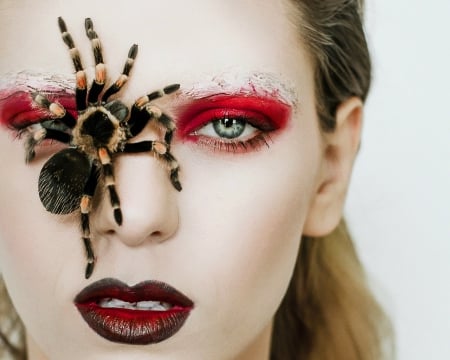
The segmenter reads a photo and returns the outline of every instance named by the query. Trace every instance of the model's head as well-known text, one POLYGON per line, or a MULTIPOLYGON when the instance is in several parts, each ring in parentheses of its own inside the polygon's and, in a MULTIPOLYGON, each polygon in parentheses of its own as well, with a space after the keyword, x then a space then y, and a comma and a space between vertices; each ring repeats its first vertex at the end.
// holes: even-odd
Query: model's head
MULTIPOLYGON (((363 104, 370 84, 370 63, 362 27, 360 1, 223 1, 217 0, 133 2, 83 1, 70 2, 42 1, 4 2, 0 7, 0 52, 0 165, 4 170, 0 182, 0 269, 13 304, 24 324, 30 357, 49 359, 145 359, 261 359, 269 357, 274 330, 275 315, 286 295, 299 290, 296 281, 313 243, 333 232, 340 222, 353 161, 359 146, 363 104), (117 127, 114 138, 86 140, 83 136, 97 134, 93 120, 117 127), (87 75, 87 101, 84 91, 84 69, 87 75), (94 50, 98 36, 103 51, 94 50), (107 90, 117 78, 119 86, 107 90), (107 74, 104 89, 99 84, 107 74), (138 43, 138 51, 129 48, 138 43), (128 81, 121 87, 125 74, 128 81)), ((355 259, 348 268, 362 273, 355 259)))

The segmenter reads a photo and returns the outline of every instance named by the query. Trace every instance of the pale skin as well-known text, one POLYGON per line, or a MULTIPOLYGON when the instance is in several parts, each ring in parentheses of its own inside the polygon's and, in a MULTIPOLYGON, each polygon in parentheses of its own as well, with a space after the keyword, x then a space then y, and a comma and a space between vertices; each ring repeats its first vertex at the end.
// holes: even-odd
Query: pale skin
MULTIPOLYGON (((329 233, 339 222, 353 162, 360 140, 362 102, 352 97, 338 107, 336 132, 328 134, 321 133, 315 107, 313 69, 311 60, 287 14, 290 5, 285 1, 208 0, 134 1, 130 2, 90 1, 64 2, 43 0, 4 2, 0 6, 0 74, 29 69, 72 76, 73 72, 71 61, 56 24, 57 16, 64 16, 88 70, 93 68, 91 50, 83 28, 84 17, 91 17, 102 42, 110 78, 115 79, 122 68, 128 48, 134 43, 139 44, 139 54, 128 83, 118 97, 128 105, 141 96, 171 83, 179 83, 186 88, 203 79, 227 72, 247 73, 267 72, 292 85, 297 101, 285 128, 272 135, 268 147, 237 153, 219 151, 179 138, 174 140, 171 150, 180 163, 181 193, 174 189, 163 166, 150 155, 120 156, 114 166, 124 219, 121 227, 114 222, 109 202, 101 197, 92 215, 93 242, 98 259, 92 279, 84 280, 85 259, 76 216, 52 215, 43 208, 37 193, 37 183, 40 170, 48 157, 62 146, 47 149, 48 154, 25 165, 23 143, 3 127, 0 131, 0 164, 3 175, 0 179, 0 269, 14 303, 26 326, 29 360, 60 359, 151 359, 268 359, 272 319, 289 283, 302 235, 319 236, 329 233), (116 344, 103 339, 86 326, 73 304, 74 296, 90 282, 111 276, 131 285, 149 279, 164 280, 194 300, 195 307, 183 328, 171 338, 158 344, 146 346, 116 344)), ((150 128, 139 135, 139 139, 153 139, 158 135, 150 128)), ((176 101, 163 101, 164 109, 177 113, 176 101)))

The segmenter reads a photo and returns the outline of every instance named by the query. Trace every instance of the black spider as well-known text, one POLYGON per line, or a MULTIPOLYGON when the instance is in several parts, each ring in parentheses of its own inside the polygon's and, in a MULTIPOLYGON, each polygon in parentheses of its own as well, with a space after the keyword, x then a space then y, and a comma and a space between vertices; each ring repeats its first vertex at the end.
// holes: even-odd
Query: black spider
POLYGON ((115 220, 119 225, 123 222, 119 198, 115 188, 112 155, 122 152, 131 153, 152 152, 167 164, 172 184, 180 192, 181 185, 178 179, 179 167, 176 160, 170 152, 170 145, 175 127, 172 119, 150 102, 178 90, 180 86, 176 84, 170 85, 161 90, 155 91, 138 99, 133 105, 130 112, 124 103, 118 100, 108 101, 109 97, 118 92, 127 80, 137 54, 137 44, 131 47, 122 73, 114 84, 101 95, 105 85, 106 73, 100 42, 89 17, 85 21, 86 33, 91 42, 95 60, 95 79, 88 90, 86 76, 78 51, 61 16, 58 21, 63 40, 69 49, 76 73, 76 86, 75 93, 78 115, 76 119, 61 105, 48 99, 44 94, 37 92, 32 94, 33 103, 50 112, 53 116, 27 128, 26 153, 26 162, 31 161, 35 155, 34 147, 46 139, 52 139, 69 144, 69 148, 59 151, 44 164, 39 177, 39 196, 46 210, 55 214, 68 214, 79 208, 81 212, 81 230, 87 257, 86 278, 90 277, 94 268, 95 258, 90 239, 89 215, 91 210, 91 201, 98 183, 98 175, 102 175, 104 185, 108 190, 115 220), (150 120, 156 120, 165 130, 164 141, 144 141, 128 144, 128 140, 139 134, 150 120))

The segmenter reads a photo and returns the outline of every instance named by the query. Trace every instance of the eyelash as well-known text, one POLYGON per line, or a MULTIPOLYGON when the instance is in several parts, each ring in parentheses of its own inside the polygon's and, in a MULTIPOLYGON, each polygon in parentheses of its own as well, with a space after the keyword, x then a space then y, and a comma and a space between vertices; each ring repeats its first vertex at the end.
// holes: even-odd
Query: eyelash
POLYGON ((269 147, 269 143, 270 139, 269 135, 264 133, 259 133, 253 137, 244 141, 227 141, 210 138, 197 139, 197 144, 202 147, 206 147, 220 152, 236 153, 260 150, 259 149, 264 146, 269 147))
MULTIPOLYGON (((244 153, 259 150, 263 147, 270 147, 269 143, 272 142, 271 134, 285 126, 290 115, 291 110, 288 105, 273 99, 252 96, 232 95, 213 95, 213 96, 197 100, 188 107, 187 111, 183 111, 178 123, 177 137, 183 141, 190 141, 201 147, 215 152, 238 153, 244 153), (246 129, 235 137, 223 137, 214 130, 214 123, 225 119, 239 121, 246 129), (250 129, 251 133, 247 134, 250 129)), ((23 132, 30 124, 52 119, 48 118, 36 119, 36 112, 29 120, 14 124, 9 124, 16 134, 19 140, 23 132)), ((52 141, 40 145, 51 145, 58 141, 52 141)))
POLYGON ((197 145, 213 151, 236 153, 244 153, 258 150, 265 146, 268 147, 272 140, 270 135, 284 126, 290 112, 289 106, 270 99, 250 97, 223 97, 209 99, 204 103, 197 106, 181 116, 178 125, 179 137, 183 141, 192 141, 197 145), (224 131, 221 135, 218 130, 224 131), (239 130, 237 132, 235 124, 239 130))
POLYGON ((210 148, 215 151, 231 152, 234 153, 254 150, 258 150, 263 146, 269 147, 268 138, 271 131, 276 129, 265 116, 260 114, 243 110, 211 109, 199 115, 195 122, 201 121, 205 121, 202 125, 187 135, 200 146, 210 148), (227 127, 233 131, 228 138, 226 135, 227 127), (220 127, 224 133, 220 134, 220 127), (231 122, 231 126, 226 125, 231 122))
MULTIPOLYGON (((11 131, 15 136, 16 139, 20 139, 28 127, 40 123, 47 123, 47 128, 58 128, 58 123, 42 109, 35 107, 30 96, 30 92, 20 90, 2 99, 3 100, 0 104, 0 108, 2 112, 0 120, 0 124, 11 131)), ((57 95, 50 91, 41 91, 44 93, 53 101, 55 100, 63 105, 69 111, 74 108, 74 98, 72 94, 67 94, 57 95)), ((46 140, 40 145, 58 142, 57 140, 51 142, 46 140)))

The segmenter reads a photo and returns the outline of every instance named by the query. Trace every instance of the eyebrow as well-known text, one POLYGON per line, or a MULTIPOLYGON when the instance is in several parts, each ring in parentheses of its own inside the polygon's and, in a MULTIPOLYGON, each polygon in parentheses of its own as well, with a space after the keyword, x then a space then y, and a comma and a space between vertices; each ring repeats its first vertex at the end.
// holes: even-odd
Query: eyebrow
POLYGON ((232 71, 228 71, 212 77, 208 77, 194 82, 187 86, 183 86, 180 90, 181 96, 197 98, 201 98, 219 94, 229 95, 254 96, 268 97, 275 98, 282 102, 295 108, 298 106, 298 95, 294 85, 280 76, 276 74, 268 72, 255 72, 247 73, 232 71))
MULTIPOLYGON (((212 76, 205 76, 201 79, 195 78, 195 81, 186 81, 186 85, 182 85, 178 97, 201 98, 219 94, 230 95, 272 97, 291 106, 295 109, 298 104, 298 95, 294 84, 280 75, 270 72, 257 71, 253 72, 246 72, 231 70, 212 76)), ((61 74, 24 70, 13 73, 6 73, 0 77, 0 100, 5 98, 15 92, 21 91, 28 92, 33 91, 67 93, 71 95, 74 94, 75 84, 75 77, 61 74)))
POLYGON ((51 91, 66 92, 73 95, 75 87, 75 80, 74 76, 69 76, 58 74, 43 72, 35 72, 27 70, 13 73, 7 73, 0 76, 0 95, 7 96, 12 92, 23 91, 27 92, 34 91, 51 91))

